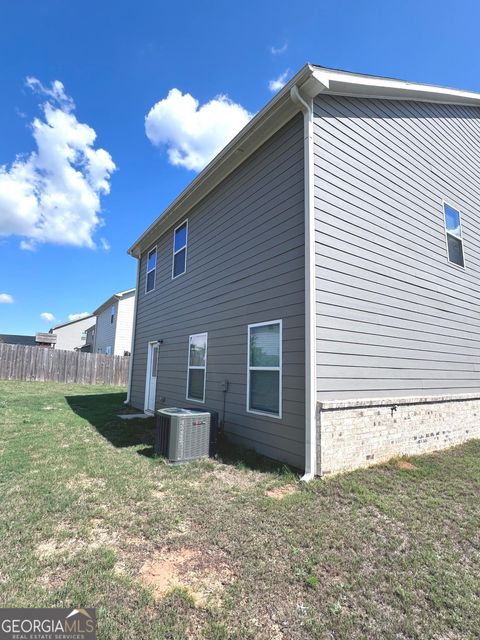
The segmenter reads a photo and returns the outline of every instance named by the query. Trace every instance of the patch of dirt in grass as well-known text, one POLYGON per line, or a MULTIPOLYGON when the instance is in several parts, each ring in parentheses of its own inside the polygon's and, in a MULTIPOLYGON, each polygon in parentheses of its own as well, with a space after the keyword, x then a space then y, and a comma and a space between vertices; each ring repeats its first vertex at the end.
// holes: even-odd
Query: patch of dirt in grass
MULTIPOLYGON (((36 554, 39 559, 43 560, 47 560, 55 556, 65 555, 70 558, 84 549, 93 550, 103 546, 116 547, 118 543, 118 534, 104 527, 99 526, 100 519, 93 519, 92 526, 88 539, 72 537, 59 540, 53 539, 40 543, 36 548, 36 554)), ((63 522, 56 528, 60 532, 66 530, 63 522)))
POLYGON ((97 525, 92 528, 90 535, 93 540, 87 543, 88 548, 94 549, 103 546, 116 546, 118 538, 118 534, 103 527, 97 525))
POLYGON ((38 581, 40 585, 49 591, 54 591, 60 589, 65 583, 68 579, 70 573, 64 565, 60 567, 56 567, 52 569, 47 571, 38 577, 38 581))
POLYGON ((101 478, 94 478, 84 473, 79 473, 71 478, 67 485, 68 488, 73 489, 79 488, 84 490, 89 489, 95 489, 104 488, 106 484, 105 480, 101 478))
POLYGON ((116 575, 123 575, 128 572, 127 571, 127 567, 125 562, 123 561, 118 561, 114 566, 113 570, 116 575))
POLYGON ((248 470, 240 470, 233 466, 221 464, 218 464, 213 471, 213 476, 228 487, 244 490, 253 488, 263 481, 265 480, 265 475, 259 472, 248 470))
POLYGON ((296 484, 283 485, 285 486, 276 487, 266 491, 266 496, 276 499, 281 499, 289 495, 295 494, 298 490, 298 488, 296 484))
POLYGON ((413 464, 405 460, 401 460, 397 462, 397 467, 404 470, 409 470, 418 468, 413 464))
POLYGON ((36 548, 36 556, 43 560, 49 559, 53 556, 66 554, 71 555, 81 550, 85 546, 84 542, 76 538, 72 538, 61 541, 51 540, 39 544, 36 548))
POLYGON ((154 597, 157 601, 161 599, 174 588, 184 588, 189 592, 197 605, 201 607, 214 604, 218 605, 221 601, 221 594, 225 587, 233 582, 235 574, 225 559, 216 554, 201 549, 185 548, 175 550, 167 549, 155 553, 144 563, 140 570, 139 577, 141 582, 152 589, 154 597))
POLYGON ((141 536, 129 536, 124 538, 125 542, 128 546, 138 547, 142 547, 145 548, 145 547, 148 543, 147 539, 145 537, 141 536))

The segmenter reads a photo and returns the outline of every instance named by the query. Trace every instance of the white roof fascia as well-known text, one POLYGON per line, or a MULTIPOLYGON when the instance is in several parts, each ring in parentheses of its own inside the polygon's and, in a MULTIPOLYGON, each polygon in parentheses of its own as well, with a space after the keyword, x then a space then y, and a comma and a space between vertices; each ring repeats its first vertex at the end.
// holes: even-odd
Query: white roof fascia
POLYGON ((382 99, 397 99, 471 106, 480 106, 480 93, 449 88, 434 85, 409 82, 395 79, 364 75, 313 67, 313 76, 326 87, 325 93, 332 95, 340 95, 382 99))

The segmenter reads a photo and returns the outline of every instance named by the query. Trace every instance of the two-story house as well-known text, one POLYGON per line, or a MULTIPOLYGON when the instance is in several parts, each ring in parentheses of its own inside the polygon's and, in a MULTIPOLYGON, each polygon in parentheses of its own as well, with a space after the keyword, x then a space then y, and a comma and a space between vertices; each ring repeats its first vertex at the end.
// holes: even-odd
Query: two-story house
POLYGON ((96 319, 95 327, 90 332, 89 338, 92 342, 92 352, 101 353, 108 355, 129 355, 131 350, 133 325, 135 298, 135 289, 130 289, 113 295, 98 307, 94 312, 96 319))
POLYGON ((55 326, 48 333, 56 335, 56 341, 55 348, 58 350, 67 350, 71 351, 80 350, 84 347, 86 340, 86 332, 89 327, 96 322, 94 315, 89 315, 55 326))
POLYGON ((371 464, 398 455, 431 451, 480 435, 480 217, 480 94, 306 65, 226 146, 128 250, 138 260, 134 347, 129 389, 130 404, 147 412, 163 406, 196 406, 219 411, 228 437, 267 455, 305 469, 305 478, 371 464))

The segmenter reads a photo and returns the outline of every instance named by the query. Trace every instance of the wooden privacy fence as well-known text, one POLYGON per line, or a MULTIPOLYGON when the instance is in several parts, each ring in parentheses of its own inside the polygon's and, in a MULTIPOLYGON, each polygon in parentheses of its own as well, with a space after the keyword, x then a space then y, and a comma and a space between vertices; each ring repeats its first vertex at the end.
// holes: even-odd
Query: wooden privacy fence
POLYGON ((0 343, 0 379, 30 381, 47 381, 84 384, 97 384, 117 386, 126 386, 128 382, 129 356, 112 356, 102 354, 60 350, 42 347, 0 343))

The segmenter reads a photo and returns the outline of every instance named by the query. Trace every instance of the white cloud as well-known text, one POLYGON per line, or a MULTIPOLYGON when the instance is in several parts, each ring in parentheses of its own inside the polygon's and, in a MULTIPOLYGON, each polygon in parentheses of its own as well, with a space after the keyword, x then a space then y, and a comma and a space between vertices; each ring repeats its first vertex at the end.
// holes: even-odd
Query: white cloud
POLYGON ((270 47, 270 51, 272 55, 278 55, 282 54, 286 52, 288 47, 288 43, 286 40, 285 42, 282 46, 278 47, 272 46, 270 47))
POLYGON ((82 312, 78 313, 68 314, 68 320, 71 321, 78 320, 86 317, 91 315, 91 313, 89 312, 82 312))
POLYGON ((66 111, 70 111, 74 110, 75 106, 74 102, 71 97, 66 94, 63 83, 57 80, 53 81, 50 88, 44 85, 36 78, 31 76, 27 76, 24 83, 33 91, 44 95, 50 98, 64 107, 66 111))
POLYGON ((4 293, 0 293, 0 304, 10 304, 14 303, 14 299, 13 298, 10 294, 4 293))
POLYGON ((286 71, 281 74, 275 79, 269 81, 268 86, 269 90, 272 92, 276 92, 278 91, 286 84, 288 75, 289 74, 289 70, 287 69, 286 71))
POLYGON ((101 236, 100 241, 102 247, 105 251, 109 251, 111 247, 111 246, 107 239, 106 239, 102 237, 101 236))
POLYGON ((166 146, 170 164, 177 166, 182 166, 190 170, 199 171, 245 126, 252 116, 243 106, 232 101, 226 95, 220 95, 202 105, 190 94, 184 94, 174 87, 169 91, 168 96, 155 104, 146 117, 145 122, 146 135, 153 144, 160 147, 166 146))
POLYGON ((96 133, 90 126, 79 122, 73 112, 75 107, 72 99, 66 95, 62 82, 54 81, 50 88, 44 86, 35 78, 28 77, 26 81, 27 86, 47 97, 42 106, 43 117, 33 119, 31 127, 37 150, 27 155, 17 157, 10 167, 0 165, 0 236, 18 235, 23 237, 20 247, 25 250, 34 250, 38 243, 51 243, 94 247, 93 234, 101 221, 99 214, 101 210, 100 196, 110 192, 110 176, 116 167, 109 153, 102 148, 94 149, 96 133))
POLYGON ((40 315, 41 318, 47 322, 51 323, 52 322, 55 320, 55 315, 49 312, 42 312, 40 315))
POLYGON ((36 248, 35 243, 32 241, 22 240, 20 243, 20 247, 22 250, 35 252, 36 248))

